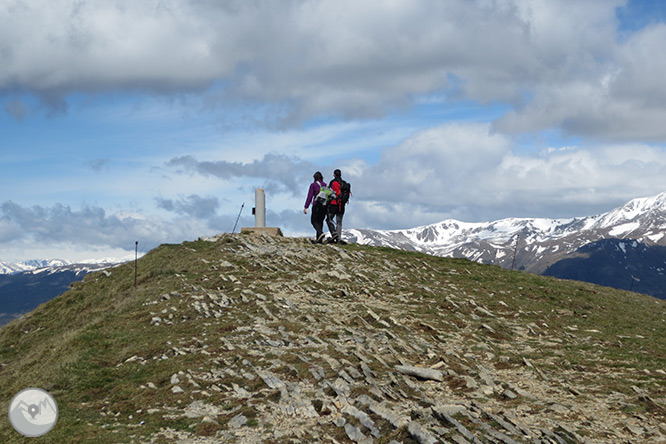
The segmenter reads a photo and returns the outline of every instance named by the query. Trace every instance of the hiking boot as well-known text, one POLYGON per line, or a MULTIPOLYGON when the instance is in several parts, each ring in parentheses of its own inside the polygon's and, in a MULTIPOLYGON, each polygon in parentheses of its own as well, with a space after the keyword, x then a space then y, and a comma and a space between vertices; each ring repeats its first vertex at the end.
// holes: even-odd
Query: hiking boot
POLYGON ((323 233, 319 235, 314 243, 317 243, 322 244, 326 236, 324 233, 323 233))

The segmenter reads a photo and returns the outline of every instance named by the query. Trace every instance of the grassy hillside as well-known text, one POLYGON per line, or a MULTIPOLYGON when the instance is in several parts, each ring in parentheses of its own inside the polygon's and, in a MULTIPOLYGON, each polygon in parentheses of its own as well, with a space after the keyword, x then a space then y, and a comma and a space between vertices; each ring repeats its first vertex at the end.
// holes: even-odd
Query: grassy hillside
MULTIPOLYGON (((47 389, 59 403, 59 422, 49 434, 29 441, 40 443, 236 442, 240 443, 341 442, 544 442, 589 443, 652 442, 666 436, 666 303, 648 296, 473 263, 375 247, 311 245, 307 240, 247 235, 223 235, 212 239, 158 247, 138 261, 138 286, 134 286, 134 263, 88 275, 64 294, 0 329, 0 394, 5 411, 14 394, 29 386, 47 389), (431 370, 415 376, 414 368, 431 370)), ((0 442, 20 443, 27 439, 13 431, 6 414, 0 416, 0 442)))

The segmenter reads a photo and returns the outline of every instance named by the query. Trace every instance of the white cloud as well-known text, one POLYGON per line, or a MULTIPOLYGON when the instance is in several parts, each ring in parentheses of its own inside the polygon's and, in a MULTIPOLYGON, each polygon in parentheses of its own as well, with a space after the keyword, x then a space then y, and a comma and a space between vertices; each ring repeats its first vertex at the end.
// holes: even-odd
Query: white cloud
POLYGON ((666 70, 666 25, 662 23, 653 25, 643 29, 635 34, 619 48, 618 63, 619 68, 616 77, 611 85, 613 96, 619 99, 634 100, 644 105, 651 106, 661 106, 666 100, 666 88, 663 81, 666 70))
POLYGON ((560 2, 538 0, 486 1, 394 1, 352 0, 224 2, 175 0, 168 2, 35 0, 31 2, 16 1, 0 9, 0 91, 9 97, 5 107, 16 116, 26 116, 26 104, 16 96, 32 92, 56 110, 66 110, 66 95, 77 91, 96 92, 135 89, 165 93, 204 93, 206 106, 232 108, 240 123, 258 121, 292 125, 320 117, 369 118, 411 105, 422 96, 463 97, 484 103, 501 101, 517 107, 495 127, 506 132, 536 131, 560 126, 573 134, 611 138, 666 139, 666 130, 659 124, 666 114, 666 87, 661 79, 666 77, 665 24, 655 24, 620 40, 616 10, 625 0, 560 2))
POLYGON ((446 124, 419 133, 397 146, 386 151, 377 164, 365 166, 348 178, 353 184, 354 197, 359 201, 354 218, 361 226, 375 228, 371 225, 376 222, 386 228, 401 228, 435 222, 448 217, 471 221, 489 220, 507 217, 563 217, 584 216, 607 210, 634 197, 653 195, 666 190, 666 152, 663 148, 638 144, 619 144, 591 148, 569 147, 562 149, 547 149, 537 154, 514 152, 510 138, 491 132, 488 124, 446 124))
POLYGON ((56 204, 49 207, 37 206, 27 207, 8 201, 0 204, 0 229, 3 234, 8 232, 13 235, 12 240, 3 235, 1 239, 9 249, 18 245, 39 245, 44 249, 63 244, 78 246, 80 250, 88 250, 92 248, 115 250, 121 249, 132 250, 137 240, 141 240, 152 248, 164 242, 178 242, 214 232, 209 226, 204 223, 185 217, 168 220, 135 212, 125 211, 109 214, 103 208, 94 206, 85 206, 79 209, 73 209, 66 205, 56 204))
POLYGON ((362 193, 370 199, 384 200, 383 196, 396 196, 392 199, 399 202, 407 202, 438 206, 451 204, 457 200, 455 189, 461 187, 466 188, 465 194, 469 195, 486 188, 487 172, 492 170, 498 165, 509 150, 509 140, 503 136, 489 134, 488 124, 448 124, 419 132, 399 145, 384 152, 376 165, 369 166, 360 179, 360 185, 368 190, 368 194, 362 193))
MULTIPOLYGON (((607 37, 599 42, 597 51, 592 50, 572 51, 569 45, 565 45, 567 59, 563 59, 561 64, 549 64, 555 72, 562 66, 568 66, 569 72, 547 81, 547 76, 541 77, 540 82, 531 91, 528 103, 511 111, 497 122, 495 128, 501 131, 512 133, 534 132, 546 128, 560 128, 569 134, 610 141, 666 141, 666 127, 662 123, 666 118, 666 85, 662 80, 666 75, 666 24, 658 23, 639 30, 620 43, 615 35, 604 33, 607 37)), ((593 36, 581 36, 581 40, 586 41, 593 36)))

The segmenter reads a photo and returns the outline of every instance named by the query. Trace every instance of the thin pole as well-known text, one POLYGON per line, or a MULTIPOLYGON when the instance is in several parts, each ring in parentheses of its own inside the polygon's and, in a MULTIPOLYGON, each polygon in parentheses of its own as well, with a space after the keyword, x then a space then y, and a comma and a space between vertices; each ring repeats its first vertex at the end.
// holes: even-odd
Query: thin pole
POLYGON ((232 231, 232 235, 234 233, 240 217, 243 209, 244 207, 244 203, 243 203, 240 210, 234 226, 232 231))
POLYGON ((517 252, 519 239, 520 238, 520 234, 517 235, 516 243, 515 245, 513 258, 511 270, 515 269, 515 265, 517 252))
POLYGON ((631 278, 630 292, 631 291, 635 291, 633 290, 634 286, 635 281, 636 282, 640 282, 640 279, 637 278, 632 275, 631 278))
POLYGON ((138 241, 135 241, 135 267, 134 284, 135 289, 137 285, 137 280, 138 260, 138 241))

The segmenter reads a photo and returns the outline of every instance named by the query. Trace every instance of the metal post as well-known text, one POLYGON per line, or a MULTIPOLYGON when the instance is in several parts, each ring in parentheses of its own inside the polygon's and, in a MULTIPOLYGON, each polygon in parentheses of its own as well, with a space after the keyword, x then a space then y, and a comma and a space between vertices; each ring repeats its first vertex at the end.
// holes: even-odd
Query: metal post
POLYGON ((243 209, 244 207, 244 203, 243 203, 240 210, 237 218, 232 231, 232 235, 234 233, 238 223, 240 217, 243 209))
POLYGON ((630 291, 634 291, 634 283, 636 282, 640 282, 640 279, 632 275, 631 278, 631 283, 629 292, 630 291))
POLYGON ((519 240, 520 238, 520 234, 517 234, 513 257, 511 268, 513 271, 515 268, 516 258, 518 247, 519 240))
POLYGON ((135 241, 135 267, 134 284, 135 289, 137 285, 137 279, 138 259, 138 241, 135 241))
POLYGON ((266 228, 266 220, 265 216, 266 212, 265 205, 265 194, 264 189, 258 188, 255 191, 255 227, 260 228, 266 228))

